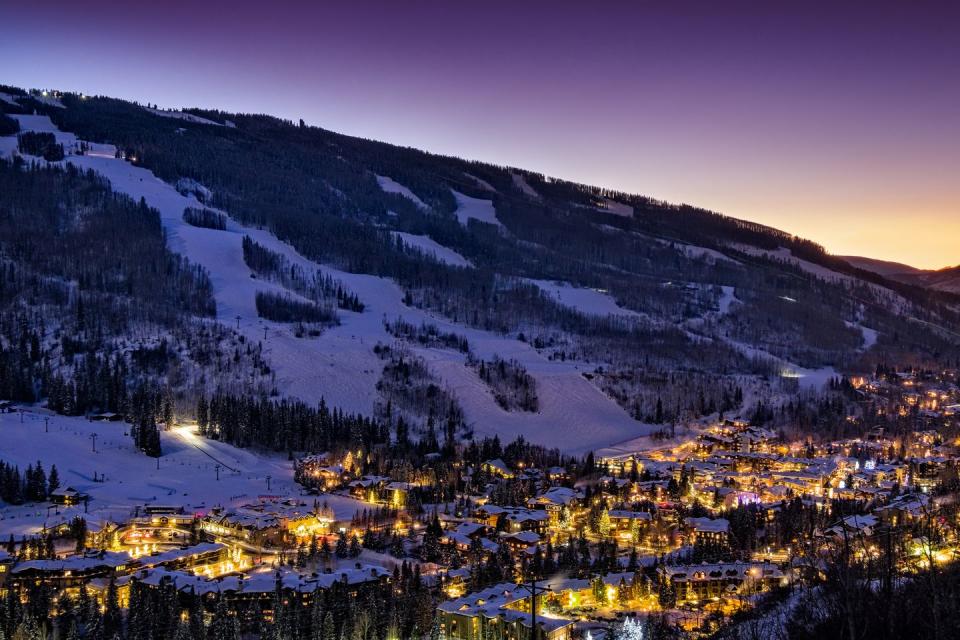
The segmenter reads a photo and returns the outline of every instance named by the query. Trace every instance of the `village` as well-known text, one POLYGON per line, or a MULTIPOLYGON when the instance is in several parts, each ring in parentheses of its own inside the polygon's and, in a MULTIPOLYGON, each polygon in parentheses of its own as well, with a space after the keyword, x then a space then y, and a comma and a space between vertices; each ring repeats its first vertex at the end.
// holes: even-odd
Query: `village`
MULTIPOLYGON (((491 441, 455 454, 427 453, 425 468, 400 467, 394 475, 371 474, 373 453, 361 449, 303 456, 292 461, 294 483, 280 490, 204 506, 171 497, 136 505, 124 518, 86 520, 97 500, 80 489, 48 479, 50 490, 34 511, 56 512, 40 529, 14 536, 7 507, 0 523, 0 594, 19 594, 23 601, 43 590, 53 607, 60 598, 90 598, 105 607, 127 607, 137 591, 161 589, 177 593, 184 616, 197 607, 209 618, 221 607, 245 619, 274 621, 291 601, 306 609, 332 598, 370 598, 414 588, 437 637, 459 640, 562 640, 604 637, 626 620, 660 615, 667 624, 697 634, 717 629, 726 618, 821 581, 830 563, 868 561, 886 554, 902 573, 956 561, 960 518, 947 495, 958 483, 960 398, 955 371, 938 373, 895 373, 844 380, 845 391, 868 412, 849 420, 862 422, 863 436, 835 440, 785 439, 782 432, 740 420, 717 421, 684 440, 632 451, 606 451, 546 466, 540 448, 491 441), (895 433, 870 425, 871 413, 920 427, 895 433)), ((0 409, 13 416, 20 408, 5 402, 0 409)))

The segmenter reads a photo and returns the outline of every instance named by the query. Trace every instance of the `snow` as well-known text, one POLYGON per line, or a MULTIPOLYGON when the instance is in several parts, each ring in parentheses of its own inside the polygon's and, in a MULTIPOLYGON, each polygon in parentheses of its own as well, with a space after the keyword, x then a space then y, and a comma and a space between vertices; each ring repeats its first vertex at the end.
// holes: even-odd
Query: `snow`
POLYGON ((0 92, 0 100, 9 104, 15 106, 19 107, 20 105, 16 100, 16 96, 4 92, 0 92))
MULTIPOLYGON (((13 114, 10 116, 19 122, 21 132, 42 132, 53 133, 57 142, 63 145, 65 153, 69 154, 76 151, 79 146, 79 142, 74 134, 62 132, 55 126, 47 115, 25 115, 13 114)), ((114 159, 116 149, 112 144, 87 143, 88 147, 87 156, 114 159)), ((15 135, 10 137, 0 138, 0 156, 6 156, 17 149, 17 140, 15 135)))
POLYGON ((636 317, 645 317, 638 312, 619 306, 611 295, 604 290, 584 287, 576 287, 568 282, 558 282, 543 280, 525 279, 525 281, 535 285, 560 304, 577 310, 586 314, 599 316, 618 315, 636 317))
POLYGON ((729 313, 731 306, 734 302, 741 302, 735 297, 734 287, 725 285, 721 286, 721 295, 718 301, 719 311, 720 314, 725 314, 729 313))
POLYGON ((378 184, 384 192, 397 194, 401 195, 414 202, 419 208, 426 209, 430 208, 408 188, 385 176, 375 175, 378 184))
POLYGON ((212 198, 212 194, 211 190, 192 178, 180 178, 176 184, 177 191, 185 195, 191 195, 202 202, 209 202, 212 198))
POLYGON ((144 107, 148 112, 161 117, 183 120, 197 124, 203 124, 217 126, 224 126, 223 124, 198 116, 180 111, 172 110, 163 110, 144 107))
POLYGON ((774 355, 763 349, 725 337, 723 341, 749 358, 754 358, 768 361, 780 367, 780 377, 797 380, 800 386, 814 390, 820 390, 831 379, 838 375, 836 370, 832 367, 824 367, 816 369, 805 368, 774 355))
POLYGON ((511 173, 511 175, 514 185, 524 194, 533 198, 539 199, 539 194, 530 186, 523 174, 511 173))
POLYGON ((470 180, 488 191, 496 193, 497 190, 488 182, 478 177, 471 174, 465 172, 464 175, 470 180))
POLYGON ((71 487, 90 496, 89 512, 85 515, 83 506, 58 507, 59 515, 44 505, 3 506, 0 510, 0 531, 5 539, 11 533, 20 536, 83 514, 94 527, 107 520, 114 522, 128 519, 134 507, 150 503, 183 506, 191 510, 206 510, 215 505, 234 506, 255 500, 266 492, 266 476, 271 476, 271 494, 296 496, 301 492, 294 482, 292 464, 283 456, 238 449, 227 444, 203 439, 184 426, 161 432, 162 454, 158 470, 156 460, 134 449, 127 424, 118 422, 89 422, 82 418, 60 416, 38 409, 23 414, 23 423, 17 413, 0 414, 0 458, 23 469, 40 459, 47 474, 55 464, 63 487, 71 487), (93 482, 94 473, 105 478, 105 482, 93 482), (221 464, 220 481, 216 480, 216 464, 221 464), (44 417, 49 418, 49 433, 45 432, 44 417), (98 435, 94 453, 91 436, 98 435))
POLYGON ((632 218, 634 214, 634 210, 632 206, 607 198, 605 198, 602 210, 618 216, 632 218))
POLYGON ((454 266, 465 267, 473 267, 472 263, 458 253, 438 243, 428 236, 411 234, 404 232, 393 232, 393 236, 401 238, 406 245, 417 249, 428 255, 431 255, 441 262, 454 266))
POLYGON ((878 337, 878 331, 861 325, 863 324, 846 321, 845 323, 848 328, 855 329, 861 332, 863 342, 861 346, 861 350, 866 351, 873 347, 877 343, 878 337))
POLYGON ((730 247, 747 254, 758 256, 793 265, 801 270, 822 280, 852 288, 863 286, 867 286, 879 297, 884 299, 884 303, 889 306, 892 311, 902 314, 906 314, 912 305, 899 294, 880 285, 863 281, 853 276, 837 272, 825 267, 794 256, 789 248, 780 247, 773 251, 747 245, 737 244, 731 244, 730 247))
POLYGON ((454 190, 451 190, 457 202, 457 208, 455 212, 456 217, 462 225, 467 226, 469 219, 474 219, 503 228, 503 226, 497 218, 495 209, 491 200, 475 198, 465 195, 454 190))
POLYGON ((65 105, 61 102, 59 98, 54 97, 46 95, 38 94, 29 96, 38 102, 51 106, 61 108, 65 108, 65 105))
POLYGON ((557 448, 566 453, 579 454, 651 432, 655 428, 635 421, 608 397, 578 373, 574 365, 535 360, 522 350, 501 355, 518 358, 536 380, 540 407, 540 413, 508 412, 497 406, 488 388, 472 370, 448 357, 434 357, 438 354, 419 350, 458 398, 478 437, 498 435, 505 442, 521 435, 529 441, 557 448))
POLYGON ((68 141, 72 143, 76 141, 76 137, 72 134, 68 133, 60 132, 47 115, 27 115, 11 114, 11 117, 17 119, 20 125, 22 131, 50 132, 55 134, 58 142, 64 142, 68 141))
POLYGON ((703 260, 710 262, 722 261, 734 264, 743 264, 738 261, 714 249, 693 245, 681 243, 676 243, 677 248, 690 258, 703 260))
MULTIPOLYGON (((194 227, 182 221, 185 206, 201 206, 195 197, 183 195, 148 171, 110 155, 67 156, 66 162, 95 171, 109 179, 114 190, 145 201, 158 210, 171 248, 207 270, 212 282, 219 322, 234 328, 255 343, 263 342, 264 356, 276 372, 278 388, 285 394, 314 404, 322 398, 345 411, 370 415, 378 398, 376 388, 384 363, 371 351, 377 342, 392 343, 396 340, 385 331, 384 321, 400 317, 415 325, 431 323, 443 331, 465 335, 477 357, 517 359, 536 380, 542 409, 539 413, 503 411, 474 370, 466 366, 464 354, 453 351, 412 347, 457 395, 465 411, 466 420, 479 436, 499 434, 503 439, 521 435, 534 442, 556 446, 569 453, 579 453, 649 433, 653 428, 633 420, 624 410, 581 375, 592 367, 573 361, 550 361, 525 342, 453 323, 448 319, 403 304, 404 292, 393 280, 370 275, 349 273, 308 260, 267 230, 244 227, 230 219, 225 231, 194 227), (279 285, 254 278, 243 260, 241 242, 245 234, 310 273, 321 266, 323 272, 339 280, 367 306, 363 313, 339 311, 341 323, 313 339, 297 338, 289 326, 260 319, 255 308, 256 291, 282 291, 279 285)), ((458 202, 458 217, 462 222, 471 217, 497 223, 492 202, 453 192, 458 202)), ((59 132, 45 116, 19 116, 22 125, 55 132, 59 140, 76 140, 72 134, 59 132)), ((602 299, 598 293, 584 294, 593 296, 593 303, 602 299)))

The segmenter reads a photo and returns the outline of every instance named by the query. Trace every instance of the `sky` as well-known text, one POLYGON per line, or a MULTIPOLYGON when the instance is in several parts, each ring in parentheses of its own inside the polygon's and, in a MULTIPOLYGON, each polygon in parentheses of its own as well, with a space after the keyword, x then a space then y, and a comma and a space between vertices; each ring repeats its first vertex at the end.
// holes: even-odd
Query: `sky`
POLYGON ((809 237, 839 255, 865 255, 931 269, 960 264, 960 2, 758 1, 695 2, 490 0, 483 2, 396 0, 335 2, 224 2, 64 0, 10 3, 0 0, 0 83, 108 95, 173 107, 197 106, 277 115, 349 134, 542 172, 554 176, 700 206, 809 237))

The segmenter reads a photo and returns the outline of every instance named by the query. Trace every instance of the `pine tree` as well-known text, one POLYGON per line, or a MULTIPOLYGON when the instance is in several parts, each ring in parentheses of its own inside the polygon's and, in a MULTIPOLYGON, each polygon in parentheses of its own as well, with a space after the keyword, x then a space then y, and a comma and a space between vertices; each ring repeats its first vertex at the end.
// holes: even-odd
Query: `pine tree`
POLYGON ((320 636, 320 640, 337 640, 336 631, 332 614, 329 610, 324 617, 320 636))
POLYGON ((58 471, 56 465, 52 465, 48 480, 48 486, 47 495, 49 496, 53 494, 60 486, 60 481, 58 471))

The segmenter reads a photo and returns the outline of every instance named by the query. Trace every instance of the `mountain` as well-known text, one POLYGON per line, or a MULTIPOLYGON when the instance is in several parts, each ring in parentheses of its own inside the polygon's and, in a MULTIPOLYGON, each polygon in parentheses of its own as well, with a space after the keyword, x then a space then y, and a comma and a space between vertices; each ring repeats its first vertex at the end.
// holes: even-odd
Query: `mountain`
POLYGON ((858 257, 844 257, 849 263, 862 269, 882 275, 892 280, 912 285, 953 293, 960 293, 960 266, 946 268, 938 270, 923 270, 893 262, 888 262, 858 257))
POLYGON ((954 293, 960 294, 960 266, 931 271, 927 271, 917 274, 910 274, 910 276, 897 275, 895 278, 901 281, 911 284, 917 284, 934 289, 954 293))
POLYGON ((923 270, 904 264, 895 262, 856 256, 842 256, 840 257, 852 265, 861 269, 889 277, 903 274, 907 275, 921 273, 923 270))
MULTIPOLYGON (((497 166, 366 140, 267 116, 204 110, 164 111, 121 100, 0 87, 0 147, 5 185, 0 211, 13 235, 0 237, 0 248, 7 270, 0 313, 0 396, 21 400, 53 399, 59 411, 77 414, 101 409, 129 413, 162 406, 183 415, 201 415, 212 398, 240 397, 336 408, 360 431, 371 429, 368 418, 402 435, 522 437, 577 453, 674 431, 674 425, 729 416, 758 417, 845 372, 870 370, 879 363, 927 365, 960 356, 960 295, 886 277, 782 231, 691 206, 551 178, 529 170, 497 166)), ((248 425, 231 443, 292 450, 304 445, 296 435, 248 425)))

